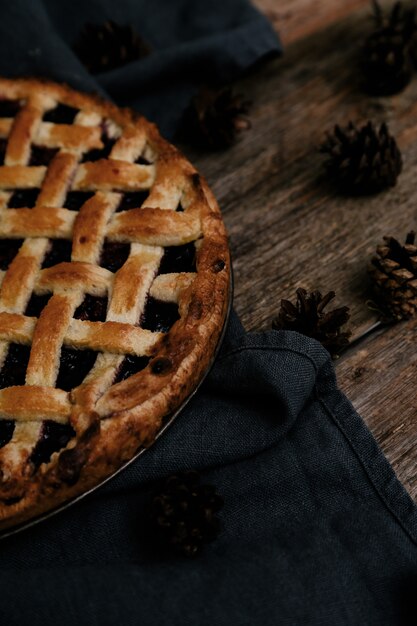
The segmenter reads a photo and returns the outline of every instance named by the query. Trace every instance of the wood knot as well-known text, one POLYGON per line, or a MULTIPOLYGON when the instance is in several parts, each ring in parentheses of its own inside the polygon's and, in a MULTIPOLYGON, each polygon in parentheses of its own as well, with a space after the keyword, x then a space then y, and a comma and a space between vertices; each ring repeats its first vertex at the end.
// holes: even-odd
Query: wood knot
POLYGON ((151 365, 151 369, 152 373, 158 375, 162 375, 168 373, 172 368, 172 362, 169 358, 165 357, 160 357, 155 360, 151 365))
POLYGON ((366 367, 360 366, 356 368, 355 368, 353 372, 352 373, 352 379, 355 380, 361 379, 363 376, 367 371, 366 367))

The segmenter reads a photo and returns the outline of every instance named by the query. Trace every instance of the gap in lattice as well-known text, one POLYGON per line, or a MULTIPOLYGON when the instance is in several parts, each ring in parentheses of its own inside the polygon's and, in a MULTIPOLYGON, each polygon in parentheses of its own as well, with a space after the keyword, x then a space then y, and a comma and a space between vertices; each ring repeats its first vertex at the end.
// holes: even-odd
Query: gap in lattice
POLYGON ((61 239, 55 239, 51 241, 49 250, 45 256, 41 267, 44 269, 55 265, 62 262, 71 262, 72 242, 67 240, 61 239))
POLYGON ((43 117, 43 121, 47 122, 51 122, 55 124, 73 124, 75 118, 79 111, 79 109, 63 104, 59 104, 54 108, 45 113, 43 117))
POLYGON ((144 191, 128 192, 124 192, 116 212, 119 212, 141 207, 141 205, 145 202, 149 195, 149 190, 142 190, 144 191))
POLYGON ((122 381, 144 369, 148 365, 150 358, 146 356, 139 356, 127 355, 123 360, 121 365, 118 370, 116 376, 114 380, 114 384, 122 381))
POLYGON ((103 244, 99 265, 112 272, 115 272, 123 266, 129 256, 131 247, 130 244, 116 242, 112 242, 105 240, 103 244))
POLYGON ((190 272, 196 272, 196 251, 194 243, 193 242, 179 246, 164 247, 164 254, 161 261, 158 273, 159 274, 190 272))
POLYGON ((89 349, 83 350, 78 350, 64 346, 61 350, 59 371, 56 383, 56 387, 65 391, 69 391, 80 385, 94 365, 98 352, 89 349))
POLYGON ((139 325, 144 329, 154 332, 168 332, 175 322, 180 318, 178 304, 170 302, 164 302, 148 296, 143 314, 142 314, 139 325))
POLYGON ((11 196, 8 203, 8 208, 33 208, 35 205, 40 192, 40 188, 29 188, 27 189, 17 189, 11 196))

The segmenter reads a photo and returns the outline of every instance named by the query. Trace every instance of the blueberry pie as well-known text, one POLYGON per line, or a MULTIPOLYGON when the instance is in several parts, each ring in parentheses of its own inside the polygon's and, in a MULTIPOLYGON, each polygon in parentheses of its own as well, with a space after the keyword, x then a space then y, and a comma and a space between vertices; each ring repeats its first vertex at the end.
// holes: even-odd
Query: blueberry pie
POLYGON ((225 317, 229 290, 229 256, 224 226, 216 203, 203 178, 175 148, 161 138, 156 127, 134 113, 56 84, 34 80, 0 79, 0 529, 13 526, 37 516, 82 493, 102 481, 154 438, 164 418, 175 410, 197 385, 214 353, 225 317))

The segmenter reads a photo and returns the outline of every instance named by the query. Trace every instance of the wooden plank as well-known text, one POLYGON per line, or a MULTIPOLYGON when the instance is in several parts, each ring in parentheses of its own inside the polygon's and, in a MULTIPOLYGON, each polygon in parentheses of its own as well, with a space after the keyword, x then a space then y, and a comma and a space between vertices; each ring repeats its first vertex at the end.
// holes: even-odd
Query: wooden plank
POLYGON ((366 340, 351 353, 341 358, 337 365, 337 376, 340 385, 355 407, 363 417, 394 468, 399 478, 412 496, 417 500, 417 426, 416 422, 417 404, 416 392, 417 364, 416 338, 417 334, 417 319, 387 329, 376 337, 366 340))
MULTIPOLYGON (((417 79, 400 95, 390 98, 370 98, 360 90, 357 67, 359 45, 370 28, 368 2, 349 0, 282 0, 279 4, 273 0, 257 0, 258 6, 277 13, 274 19, 287 46, 285 56, 259 69, 238 83, 236 88, 253 100, 252 127, 234 148, 211 155, 183 148, 208 179, 220 202, 229 232, 235 272, 235 306, 246 328, 252 330, 269 328, 282 297, 292 297, 297 287, 337 291, 339 303, 351 306, 353 334, 359 335, 375 321, 377 315, 365 304, 371 293, 366 267, 376 245, 386 233, 404 237, 409 228, 417 226, 417 189, 415 173, 417 168, 417 79), (326 130, 337 122, 367 120, 387 120, 403 151, 404 169, 396 188, 370 198, 343 198, 331 187, 323 174, 322 159, 317 150, 326 130)), ((417 324, 406 322, 388 329, 369 339, 337 363, 338 382, 365 419, 403 482, 413 496, 417 497, 417 431, 415 381, 416 370, 415 345, 417 324)))
POLYGON ((361 41, 368 27, 366 9, 318 34, 289 47, 285 57, 269 64, 256 74, 241 81, 237 86, 253 100, 252 127, 232 149, 211 155, 185 150, 209 180, 220 202, 230 236, 236 280, 235 305, 246 327, 251 330, 269 327, 282 297, 292 296, 298 286, 338 291, 339 301, 351 306, 353 330, 358 334, 376 319, 365 303, 370 294, 366 266, 377 244, 387 232, 402 237, 415 223, 417 191, 413 180, 417 161, 417 144, 415 140, 417 124, 417 80, 400 96, 390 99, 372 99, 358 90, 356 82, 356 48, 353 42, 361 41), (404 171, 396 188, 369 198, 345 198, 335 192, 323 176, 323 157, 317 151, 326 131, 335 123, 369 119, 377 121, 388 119, 392 132, 397 136, 404 155, 404 171))
POLYGON ((369 6, 369 0, 340 0, 336 2, 332 0, 278 0, 254 0, 254 4, 265 13, 279 33, 284 45, 287 46, 295 41, 321 30, 351 14, 353 10, 366 5, 369 6))

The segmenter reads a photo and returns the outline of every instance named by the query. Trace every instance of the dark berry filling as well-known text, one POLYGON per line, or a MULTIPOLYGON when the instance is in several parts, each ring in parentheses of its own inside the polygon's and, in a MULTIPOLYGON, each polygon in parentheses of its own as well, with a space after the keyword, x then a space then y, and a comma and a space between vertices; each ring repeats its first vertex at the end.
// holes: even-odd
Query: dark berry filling
POLYGON ((0 448, 6 445, 12 438, 15 426, 15 422, 11 420, 0 420, 0 448))
POLYGON ((181 203, 181 202, 177 205, 176 212, 184 212, 184 208, 181 203))
POLYGON ((61 351, 61 358, 59 372, 56 385, 57 388, 69 391, 81 384, 86 376, 93 366, 97 356, 97 352, 90 350, 75 350, 64 346, 61 351))
POLYGON ((102 250, 99 265, 107 269, 112 272, 115 272, 123 266, 127 259, 130 253, 130 244, 105 241, 102 250))
POLYGON ((67 193, 65 202, 64 207, 70 210, 79 211, 85 202, 94 196, 94 192, 75 191, 71 191, 67 193))
POLYGON ((150 161, 146 159, 147 158, 142 155, 138 157, 135 162, 137 164, 146 165, 150 165, 151 163, 150 161))
POLYGON ((79 110, 73 107, 66 105, 62 104, 58 104, 55 108, 48 111, 44 116, 43 121, 47 122, 51 122, 57 124, 72 124, 79 110))
POLYGON ((7 147, 7 139, 2 138, 1 140, 0 138, 0 165, 3 165, 4 163, 5 155, 7 147))
POLYGON ((110 139, 107 134, 103 133, 101 137, 101 140, 103 144, 103 148, 92 149, 83 155, 81 162, 92 162, 97 161, 101 159, 108 158, 113 147, 117 139, 110 139))
POLYGON ((52 160, 54 156, 58 153, 59 149, 57 148, 50 148, 43 146, 32 146, 31 151, 31 156, 29 164, 31 166, 48 166, 52 160))
POLYGON ((123 361, 119 369, 114 382, 117 383, 122 381, 142 370, 148 365, 149 361, 149 357, 143 356, 135 356, 127 355, 123 361))
POLYGON ((42 269, 50 267, 62 262, 69 262, 71 259, 72 243, 69 241, 61 239, 57 239, 52 241, 51 247, 49 251, 46 255, 42 264, 42 269))
POLYGON ((179 318, 178 304, 172 303, 167 303, 148 296, 148 298, 141 321, 140 326, 145 329, 155 332, 167 332, 179 318))
POLYGON ((145 201, 149 197, 149 192, 144 190, 145 191, 134 192, 130 192, 124 193, 116 212, 119 212, 135 208, 139 208, 145 201))
POLYGON ((75 432, 71 426, 67 424, 62 424, 49 420, 45 420, 42 424, 40 437, 31 455, 30 460, 36 468, 49 461, 53 453, 58 451, 66 446, 70 440, 75 434, 75 432))
POLYGON ((24 189, 16 190, 12 195, 8 203, 8 208, 32 208, 35 206, 40 190, 39 188, 32 188, 28 189, 24 189))
POLYGON ((189 272, 196 272, 196 251, 194 243, 192 242, 181 246, 165 247, 159 270, 158 274, 189 272))
POLYGON ((3 118, 15 117, 15 116, 19 111, 21 107, 21 100, 14 100, 0 99, 0 117, 3 118))
POLYGON ((30 354, 30 348, 31 347, 12 343, 9 347, 7 357, 0 373, 0 388, 25 384, 25 377, 30 354))
POLYGON ((81 304, 76 310, 74 314, 75 319, 104 322, 105 322, 108 303, 108 297, 98 297, 87 294, 81 304))
POLYGON ((42 295, 37 295, 32 293, 31 297, 27 305, 25 312, 26 316, 39 318, 40 314, 47 304, 52 294, 50 293, 42 295))
POLYGON ((13 260, 17 254, 23 242, 23 239, 0 239, 0 270, 7 270, 10 264, 13 260))

